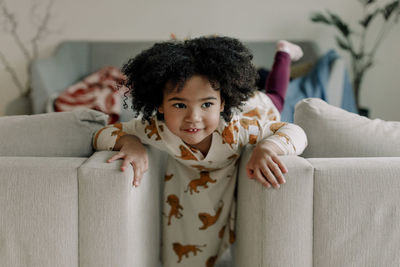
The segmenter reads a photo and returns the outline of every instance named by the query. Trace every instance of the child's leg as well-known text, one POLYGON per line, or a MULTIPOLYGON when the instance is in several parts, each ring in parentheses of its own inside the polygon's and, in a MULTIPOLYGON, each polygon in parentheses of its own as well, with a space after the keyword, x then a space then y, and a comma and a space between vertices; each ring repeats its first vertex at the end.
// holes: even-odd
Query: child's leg
POLYGON ((266 82, 265 89, 266 87, 266 93, 270 98, 274 104, 277 108, 280 113, 283 109, 286 93, 288 87, 290 75, 290 68, 291 60, 295 61, 302 57, 303 53, 300 47, 296 45, 286 41, 279 41, 277 44, 277 51, 273 65, 271 71, 268 76, 266 82))
POLYGON ((267 78, 265 87, 266 89, 266 93, 278 110, 280 112, 282 112, 287 89, 288 87, 290 75, 290 64, 291 62, 289 54, 285 52, 278 51, 275 55, 275 59, 270 73, 267 78))

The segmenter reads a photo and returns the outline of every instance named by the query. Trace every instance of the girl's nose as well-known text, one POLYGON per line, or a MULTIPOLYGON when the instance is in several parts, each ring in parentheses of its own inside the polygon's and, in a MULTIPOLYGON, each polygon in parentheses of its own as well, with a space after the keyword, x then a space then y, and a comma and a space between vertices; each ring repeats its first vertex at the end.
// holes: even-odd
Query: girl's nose
POLYGON ((185 119, 188 122, 196 122, 200 121, 201 118, 200 111, 196 109, 188 109, 185 119))

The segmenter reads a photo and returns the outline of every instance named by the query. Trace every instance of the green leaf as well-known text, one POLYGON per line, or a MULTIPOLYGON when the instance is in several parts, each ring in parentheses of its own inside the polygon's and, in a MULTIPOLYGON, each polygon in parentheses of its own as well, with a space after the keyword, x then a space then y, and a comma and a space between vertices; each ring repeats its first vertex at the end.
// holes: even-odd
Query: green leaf
POLYGON ((338 36, 335 37, 335 38, 338 45, 338 46, 344 50, 351 51, 351 49, 347 42, 338 36))
POLYGON ((359 0, 362 4, 366 6, 375 2, 377 1, 373 0, 359 0))
POLYGON ((364 55, 361 51, 360 53, 356 53, 354 54, 354 58, 357 60, 361 60, 364 56, 364 55))
POLYGON ((379 9, 376 10, 372 13, 365 16, 364 19, 362 19, 359 23, 365 28, 367 28, 374 17, 378 14, 379 14, 379 9))
POLYGON ((312 14, 310 18, 311 20, 312 21, 318 23, 322 23, 330 25, 331 23, 331 21, 321 13, 315 13, 313 14, 312 14))
POLYGON ((393 12, 394 11, 399 8, 399 0, 396 0, 391 3, 387 4, 382 10, 382 14, 383 14, 385 20, 387 21, 390 17, 393 12))
POLYGON ((337 27, 342 34, 346 37, 350 34, 350 30, 348 26, 339 16, 328 11, 329 14, 331 18, 332 23, 337 27))
POLYGON ((365 71, 373 66, 375 64, 371 61, 367 62, 362 68, 362 71, 365 71))

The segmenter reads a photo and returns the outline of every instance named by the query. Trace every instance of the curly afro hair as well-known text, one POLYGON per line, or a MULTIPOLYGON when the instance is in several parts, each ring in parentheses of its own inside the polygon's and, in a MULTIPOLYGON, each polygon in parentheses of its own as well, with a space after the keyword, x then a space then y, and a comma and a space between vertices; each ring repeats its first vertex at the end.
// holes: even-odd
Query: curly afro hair
POLYGON ((122 71, 126 76, 124 85, 128 87, 132 96, 132 109, 136 112, 136 116, 143 114, 143 120, 149 120, 156 111, 158 119, 163 119, 163 115, 157 112, 157 108, 161 105, 164 91, 168 88, 179 91, 183 89, 186 81, 196 74, 207 78, 214 90, 219 90, 224 103, 224 110, 221 114, 225 121, 229 121, 232 116, 233 109, 238 108, 251 96, 256 89, 257 72, 251 61, 253 57, 250 51, 237 39, 228 37, 217 37, 203 37, 182 41, 172 41, 157 43, 130 60, 123 66, 122 71))

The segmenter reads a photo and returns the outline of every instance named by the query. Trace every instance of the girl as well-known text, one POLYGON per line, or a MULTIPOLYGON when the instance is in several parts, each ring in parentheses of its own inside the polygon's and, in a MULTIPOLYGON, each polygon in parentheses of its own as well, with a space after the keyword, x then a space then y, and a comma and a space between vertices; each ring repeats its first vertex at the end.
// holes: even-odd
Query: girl
POLYGON ((252 56, 246 47, 236 39, 225 37, 201 37, 183 42, 170 42, 158 43, 129 61, 122 70, 127 77, 126 84, 133 98, 132 107, 140 117, 127 122, 111 125, 99 130, 94 137, 93 145, 96 150, 120 150, 108 162, 123 158, 122 171, 131 163, 134 169, 134 185, 139 186, 142 175, 147 169, 147 154, 143 144, 151 145, 169 154, 164 190, 162 260, 165 267, 176 266, 212 266, 234 240, 236 164, 243 147, 247 144, 255 145, 252 155, 247 165, 247 175, 267 187, 279 188, 285 181, 283 174, 288 170, 277 155, 301 154, 307 143, 304 131, 296 125, 280 122, 278 108, 282 108, 288 81, 290 58, 295 59, 303 54, 298 46, 284 41, 278 43, 278 52, 267 85, 268 96, 255 90, 256 71, 251 62, 252 56))

